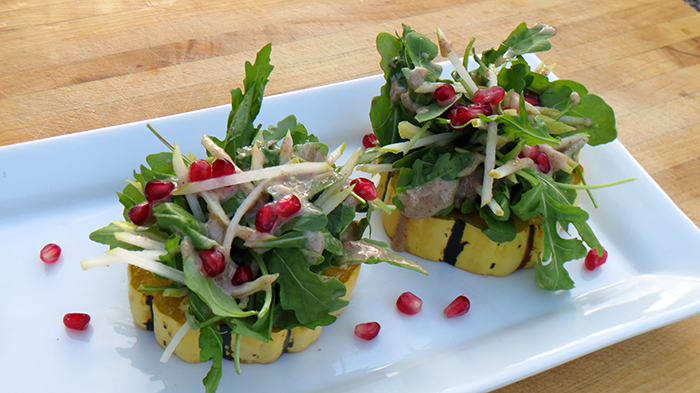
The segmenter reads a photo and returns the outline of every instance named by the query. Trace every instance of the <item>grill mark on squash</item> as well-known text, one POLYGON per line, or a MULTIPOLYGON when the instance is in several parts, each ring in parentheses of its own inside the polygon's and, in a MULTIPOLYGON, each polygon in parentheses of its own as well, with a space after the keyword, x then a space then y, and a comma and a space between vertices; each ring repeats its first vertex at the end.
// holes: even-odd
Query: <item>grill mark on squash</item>
POLYGON ((146 300, 146 305, 148 305, 150 310, 150 315, 151 317, 146 321, 145 325, 145 329, 148 331, 152 331, 154 330, 154 326, 153 315, 154 315, 153 308, 153 296, 151 295, 147 295, 146 300))
POLYGON ((468 242, 462 242, 462 239, 466 225, 465 220, 455 220, 446 245, 443 251, 443 256, 442 261, 450 264, 454 266, 456 264, 458 256, 461 254, 468 242))
POLYGON ((229 325, 225 324, 221 324, 219 327, 219 331, 221 335, 223 343, 223 358, 232 361, 234 360, 234 349, 232 345, 232 335, 231 333, 232 329, 229 325))
POLYGON ((530 255, 534 245, 534 239, 536 230, 535 225, 530 225, 529 228, 528 239, 526 248, 522 259, 520 265, 519 263, 518 269, 522 269, 526 266, 530 259, 530 255))

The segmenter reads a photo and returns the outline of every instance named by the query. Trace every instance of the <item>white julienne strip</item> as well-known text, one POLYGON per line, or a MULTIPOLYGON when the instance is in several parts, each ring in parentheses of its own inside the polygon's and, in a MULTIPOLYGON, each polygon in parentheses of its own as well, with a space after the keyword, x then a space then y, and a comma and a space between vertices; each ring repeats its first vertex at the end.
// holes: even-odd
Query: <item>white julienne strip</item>
MULTIPOLYGON (((444 133, 421 137, 409 148, 414 149, 432 144, 443 145, 452 141, 461 135, 457 132, 450 132, 444 133)), ((387 151, 394 153, 402 153, 409 146, 409 142, 397 142, 399 143, 390 144, 382 147, 380 150, 387 151)))
MULTIPOLYGON (((226 151, 215 143, 208 135, 204 135, 202 140, 202 144, 212 156, 212 157, 226 160, 230 162, 234 167, 236 173, 242 172, 241 170, 231 158, 226 151)), ((244 191, 246 195, 250 193, 255 185, 247 183, 243 183, 238 186, 244 191)))
POLYGON ((81 261, 81 266, 84 271, 92 268, 108 266, 121 263, 127 263, 152 272, 173 281, 184 284, 185 278, 183 272, 166 265, 158 261, 159 257, 165 253, 162 251, 155 251, 151 250, 139 251, 132 251, 120 248, 115 248, 104 253, 108 255, 106 255, 81 261))
POLYGON ((293 154, 293 142, 290 131, 288 131, 282 142, 280 146, 279 155, 279 164, 284 164, 292 160, 293 154))
POLYGON ((353 187, 347 187, 338 192, 337 192, 325 200, 322 204, 318 204, 321 208, 324 215, 328 215, 350 195, 353 191, 353 187))
POLYGON ((132 233, 126 232, 118 232, 114 234, 114 235, 117 240, 126 243, 148 250, 156 250, 165 251, 165 244, 159 241, 155 240, 143 235, 137 235, 132 233))
POLYGON ((177 331, 175 335, 170 342, 166 347, 160 359, 160 362, 166 363, 172 355, 177 346, 184 337, 188 331, 190 327, 188 321, 185 321, 181 328, 177 331))
POLYGON ((256 202, 258 198, 265 190, 269 179, 267 179, 254 188, 253 190, 240 205, 230 222, 227 228, 223 243, 223 246, 226 250, 226 255, 229 255, 233 241, 238 231, 240 221, 243 216, 252 206, 256 202))
POLYGON ((345 180, 349 178, 353 171, 357 163, 361 153, 361 148, 357 148, 350 156, 339 172, 341 176, 341 180, 324 190, 315 202, 319 207, 327 206, 330 199, 334 197, 345 184, 345 180))
POLYGON ((206 202, 210 213, 212 213, 225 225, 229 225, 230 220, 224 210, 220 203, 219 199, 212 193, 207 191, 200 194, 206 202))
MULTIPOLYGON (((184 162, 179 146, 175 143, 173 153, 173 168, 175 173, 178 178, 178 186, 180 187, 184 183, 189 182, 188 170, 184 162)), ((197 199, 196 195, 186 196, 187 200, 194 217, 200 221, 205 221, 205 218, 197 199)))
POLYGON ((265 159, 263 154, 259 148, 257 144, 252 146, 251 153, 251 171, 259 170, 263 168, 265 159))
POLYGON ((332 169, 326 162, 305 162, 303 163, 295 163, 263 168, 263 169, 247 171, 225 176, 200 181, 188 184, 181 188, 174 191, 172 195, 186 195, 249 182, 282 177, 286 177, 292 175, 301 175, 325 172, 332 169))
POLYGON ((357 170, 368 173, 374 173, 391 172, 399 169, 393 168, 392 164, 361 164, 356 167, 357 170))
POLYGON ((327 156, 326 161, 329 165, 333 165, 342 155, 346 147, 346 143, 344 141, 343 143, 327 156))
POLYGON ((460 80, 467 91, 466 95, 471 99, 478 88, 467 71, 462 63, 459 59, 458 55, 454 50, 451 44, 439 27, 437 29, 437 33, 441 55, 448 58, 455 69, 461 78, 460 80))
POLYGON ((489 172, 495 168, 496 150, 498 138, 497 131, 497 123, 491 121, 488 125, 488 132, 486 142, 486 146, 484 166, 484 173, 481 194, 481 207, 485 206, 492 200, 492 195, 493 177, 489 176, 489 172))

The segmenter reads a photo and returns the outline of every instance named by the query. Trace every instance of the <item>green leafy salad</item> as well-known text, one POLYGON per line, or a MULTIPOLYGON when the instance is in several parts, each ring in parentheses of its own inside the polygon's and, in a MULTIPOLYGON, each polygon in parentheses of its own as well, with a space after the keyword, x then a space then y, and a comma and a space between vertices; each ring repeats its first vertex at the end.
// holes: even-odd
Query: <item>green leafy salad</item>
POLYGON ((544 234, 544 248, 535 267, 535 278, 540 287, 550 290, 571 289, 574 283, 564 267, 565 262, 584 257, 589 246, 603 256, 603 248, 587 223, 588 213, 575 205, 578 190, 612 185, 586 186, 578 159, 580 149, 585 145, 600 145, 615 140, 617 135, 614 112, 600 97, 589 93, 585 87, 571 80, 548 80, 550 69, 542 64, 532 68, 522 55, 551 49, 549 39, 557 33, 553 27, 541 23, 529 28, 524 22, 518 26, 499 47, 479 54, 473 49, 474 38, 468 45, 461 60, 441 30, 437 29, 439 45, 404 24, 402 34, 379 33, 376 41, 386 82, 372 102, 370 117, 377 144, 365 151, 360 159, 364 170, 375 173, 392 172, 397 176, 394 203, 405 216, 412 218, 477 214, 487 224, 483 231, 493 242, 508 242, 516 237, 516 221, 541 224, 544 234), (455 70, 449 77, 442 76, 442 67, 434 61, 439 53, 450 60, 455 70), (441 193, 440 202, 427 207, 424 201, 434 190, 441 193), (559 226, 567 230, 573 225, 579 236, 560 236, 559 226), (467 72, 468 59, 473 59, 478 67, 467 72))
MULTIPOLYGON (((301 326, 312 329, 334 323, 336 317, 330 314, 345 307, 345 284, 336 278, 321 275, 327 269, 348 264, 384 262, 426 273, 422 267, 387 250, 387 245, 364 237, 373 208, 389 208, 380 201, 365 200, 357 194, 350 178, 360 155, 360 150, 353 153, 344 165, 336 165, 345 145, 332 152, 291 115, 266 129, 253 124, 262 104, 265 87, 273 67, 270 63, 271 45, 266 45, 257 55, 255 64, 246 63, 243 89, 232 90, 232 106, 224 139, 204 135, 202 142, 207 156, 199 159, 162 140, 171 150, 150 155, 118 197, 124 208, 124 218, 92 233, 90 239, 111 246, 106 255, 81 262, 84 269, 124 262, 149 270, 157 277, 170 280, 172 284, 160 287, 139 288, 144 291, 162 291, 164 296, 188 297, 185 328, 200 329, 200 361, 213 360, 211 369, 203 381, 207 391, 215 391, 222 374, 222 341, 218 325, 227 324, 239 345, 242 334, 266 343, 271 340, 271 332, 301 326)), ((240 374, 237 350, 234 355, 236 369, 240 374)), ((168 347, 178 344, 174 338, 168 347)))

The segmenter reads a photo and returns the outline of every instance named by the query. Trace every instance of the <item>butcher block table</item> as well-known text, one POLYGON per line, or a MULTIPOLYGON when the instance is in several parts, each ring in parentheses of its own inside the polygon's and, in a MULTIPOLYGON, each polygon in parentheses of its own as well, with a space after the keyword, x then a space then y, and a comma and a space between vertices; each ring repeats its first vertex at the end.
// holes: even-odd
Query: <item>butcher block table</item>
MULTIPOLYGON (((0 0, 0 145, 13 144, 190 111, 229 103, 229 90, 240 85, 244 61, 253 59, 257 50, 269 42, 273 43, 273 83, 268 84, 267 96, 378 74, 379 57, 373 43, 378 32, 400 30, 402 22, 421 32, 431 33, 438 23, 457 47, 464 48, 472 36, 478 37, 477 52, 497 45, 519 22, 544 22, 557 27, 558 35, 551 40, 554 49, 539 56, 548 64, 555 63, 557 77, 576 80, 605 99, 616 111, 619 140, 692 221, 700 225, 700 14, 681 0, 553 0, 327 1, 295 0, 223 1, 205 0, 0 0)), ((700 391, 700 316, 695 316, 620 342, 503 388, 498 392, 663 392, 700 391)))

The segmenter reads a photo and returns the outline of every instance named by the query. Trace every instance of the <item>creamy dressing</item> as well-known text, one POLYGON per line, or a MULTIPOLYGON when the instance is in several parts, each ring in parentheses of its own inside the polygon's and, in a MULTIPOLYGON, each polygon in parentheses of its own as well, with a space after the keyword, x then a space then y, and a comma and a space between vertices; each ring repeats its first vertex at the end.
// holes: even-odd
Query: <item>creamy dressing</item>
POLYGON ((458 181, 446 181, 440 178, 434 180, 421 186, 398 194, 398 197, 404 206, 403 214, 407 217, 417 219, 430 217, 454 204, 454 200, 458 186, 458 181))

